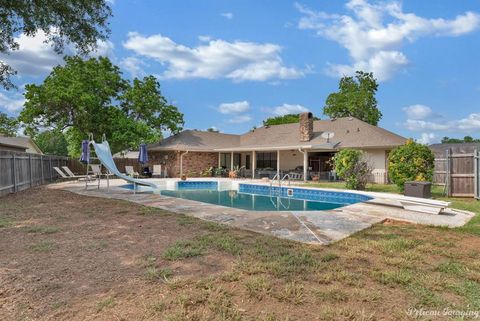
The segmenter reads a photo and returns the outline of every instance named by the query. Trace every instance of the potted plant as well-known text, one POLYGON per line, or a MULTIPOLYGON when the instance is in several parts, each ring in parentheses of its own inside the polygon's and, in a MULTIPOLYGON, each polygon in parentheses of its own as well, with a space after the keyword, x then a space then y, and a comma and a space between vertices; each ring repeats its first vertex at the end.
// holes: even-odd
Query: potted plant
POLYGON ((185 181, 187 179, 187 175, 186 174, 182 174, 184 175, 181 175, 181 180, 185 181))

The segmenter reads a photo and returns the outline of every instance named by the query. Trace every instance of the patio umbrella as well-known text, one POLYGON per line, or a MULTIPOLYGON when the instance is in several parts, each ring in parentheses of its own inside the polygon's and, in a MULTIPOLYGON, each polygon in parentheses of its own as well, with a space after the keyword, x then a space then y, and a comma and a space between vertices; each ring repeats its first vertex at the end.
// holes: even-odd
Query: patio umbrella
POLYGON ((140 146, 138 159, 139 163, 144 164, 148 163, 148 156, 147 147, 145 143, 142 143, 140 146))
POLYGON ((83 140, 82 143, 82 149, 80 161, 83 163, 88 164, 90 159, 90 155, 89 140, 83 140))

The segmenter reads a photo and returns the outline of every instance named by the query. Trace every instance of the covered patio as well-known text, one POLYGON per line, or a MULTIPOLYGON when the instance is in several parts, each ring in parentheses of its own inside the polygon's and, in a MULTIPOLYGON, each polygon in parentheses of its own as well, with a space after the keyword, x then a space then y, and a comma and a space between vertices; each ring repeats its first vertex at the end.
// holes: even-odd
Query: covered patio
POLYGON ((241 172, 243 177, 257 179, 266 177, 270 179, 276 178, 281 179, 288 174, 290 179, 307 181, 313 177, 324 180, 328 180, 333 179, 332 168, 330 162, 336 151, 334 143, 326 143, 321 145, 316 145, 304 146, 300 148, 297 146, 263 147, 225 148, 215 150, 218 154, 218 167, 223 168, 229 171, 236 169, 241 172))

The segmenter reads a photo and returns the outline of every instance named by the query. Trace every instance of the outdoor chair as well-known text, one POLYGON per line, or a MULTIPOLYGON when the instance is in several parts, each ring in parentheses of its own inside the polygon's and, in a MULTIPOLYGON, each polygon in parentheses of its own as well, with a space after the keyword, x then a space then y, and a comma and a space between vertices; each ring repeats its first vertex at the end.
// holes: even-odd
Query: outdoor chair
POLYGON ((74 178, 84 178, 88 176, 86 175, 76 175, 70 170, 68 166, 63 166, 62 168, 69 177, 74 178))
POLYGON ((72 178, 68 176, 57 167, 53 167, 54 170, 60 175, 62 179, 69 179, 72 178))
POLYGON ((303 180, 303 174, 301 173, 291 172, 287 175, 289 175, 291 180, 303 180))
POLYGON ((153 168, 152 177, 161 177, 159 178, 163 177, 162 169, 162 165, 153 165, 153 168))
POLYGON ((139 176, 139 173, 135 171, 134 170, 133 166, 125 166, 125 170, 127 175, 133 177, 134 177, 134 178, 139 176))

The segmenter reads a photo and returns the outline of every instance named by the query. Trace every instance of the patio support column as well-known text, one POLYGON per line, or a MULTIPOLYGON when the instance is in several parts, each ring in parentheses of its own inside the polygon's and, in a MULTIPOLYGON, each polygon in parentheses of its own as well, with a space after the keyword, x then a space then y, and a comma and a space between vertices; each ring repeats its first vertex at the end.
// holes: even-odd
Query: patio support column
POLYGON ((305 150, 304 153, 303 169, 304 173, 304 182, 308 181, 307 180, 308 172, 308 151, 305 150))
POLYGON ((221 152, 219 152, 218 155, 218 168, 222 167, 221 166, 221 152))
POLYGON ((183 156, 187 154, 188 154, 189 151, 188 150, 184 153, 183 154, 180 150, 180 177, 184 176, 183 175, 183 156))
POLYGON ((254 151, 252 151, 252 162, 251 166, 252 170, 252 179, 255 179, 256 162, 256 152, 254 151))
POLYGON ((281 180, 280 173, 280 150, 277 150, 277 174, 279 182, 281 180))
POLYGON ((232 150, 231 155, 230 170, 233 170, 234 164, 234 153, 232 150))

